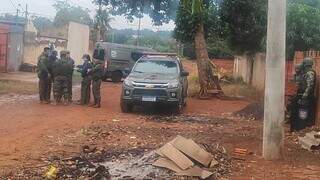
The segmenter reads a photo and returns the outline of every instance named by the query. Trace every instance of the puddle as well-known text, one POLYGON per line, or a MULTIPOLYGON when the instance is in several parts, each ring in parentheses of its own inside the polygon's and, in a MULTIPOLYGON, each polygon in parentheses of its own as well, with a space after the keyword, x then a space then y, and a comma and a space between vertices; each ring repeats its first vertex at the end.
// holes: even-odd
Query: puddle
MULTIPOLYGON (((38 100, 39 95, 37 94, 16 94, 11 93, 7 94, 1 94, 0 97, 0 106, 6 104, 10 103, 10 104, 14 103, 18 103, 31 100, 38 100)), ((74 85, 73 88, 73 94, 74 94, 73 99, 78 99, 80 95, 78 94, 80 93, 75 93, 79 91, 81 86, 79 85, 74 85)), ((50 96, 53 98, 53 95, 50 96)))
POLYGON ((0 105, 11 103, 14 103, 24 101, 36 99, 39 96, 36 94, 31 95, 23 94, 2 94, 4 95, 0 95, 0 105))

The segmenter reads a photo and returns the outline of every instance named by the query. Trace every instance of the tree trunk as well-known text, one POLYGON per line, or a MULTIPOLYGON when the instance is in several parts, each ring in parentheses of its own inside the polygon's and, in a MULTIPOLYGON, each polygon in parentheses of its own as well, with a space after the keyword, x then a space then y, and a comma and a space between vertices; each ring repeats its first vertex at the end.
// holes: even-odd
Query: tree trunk
POLYGON ((208 63, 209 59, 206 42, 204 34, 204 28, 202 23, 200 23, 196 32, 194 41, 196 53, 197 60, 197 64, 199 81, 200 89, 199 96, 205 96, 207 95, 208 83, 208 73, 207 75, 206 70, 208 63))

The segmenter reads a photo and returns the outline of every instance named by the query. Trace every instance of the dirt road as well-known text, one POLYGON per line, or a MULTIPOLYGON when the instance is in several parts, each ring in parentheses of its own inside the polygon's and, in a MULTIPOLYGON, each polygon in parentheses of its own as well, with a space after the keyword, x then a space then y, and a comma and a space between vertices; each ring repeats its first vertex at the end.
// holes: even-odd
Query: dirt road
MULTIPOLYGON (((75 105, 67 106, 40 105, 35 98, 12 102, 0 105, 0 159, 0 177, 7 177, 22 169, 32 170, 39 169, 43 172, 48 165, 47 160, 53 157, 67 157, 74 154, 78 154, 83 145, 93 146, 106 151, 119 151, 138 148, 148 151, 158 148, 178 135, 182 135, 193 139, 199 143, 212 145, 218 144, 224 147, 231 157, 234 148, 247 148, 251 153, 242 160, 232 160, 232 173, 225 176, 234 179, 317 179, 320 175, 320 161, 318 155, 300 149, 296 142, 297 136, 287 134, 284 152, 284 159, 275 163, 264 161, 261 157, 262 135, 262 122, 257 120, 250 120, 232 116, 232 112, 238 111, 250 103, 249 101, 224 101, 215 99, 205 100, 189 99, 184 116, 175 118, 175 122, 160 113, 156 116, 151 116, 143 112, 137 112, 130 114, 120 113, 119 100, 121 84, 104 83, 102 88, 103 100, 101 109, 94 109, 75 105), (195 115, 206 118, 206 120, 187 120, 183 117, 195 115)), ((40 173, 34 176, 41 176, 40 173)))

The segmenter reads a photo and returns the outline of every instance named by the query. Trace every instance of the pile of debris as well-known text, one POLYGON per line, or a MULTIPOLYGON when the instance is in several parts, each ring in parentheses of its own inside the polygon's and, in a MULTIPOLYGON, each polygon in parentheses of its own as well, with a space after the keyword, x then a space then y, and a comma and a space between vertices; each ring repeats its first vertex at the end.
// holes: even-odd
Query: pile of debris
POLYGON ((155 166, 165 168, 173 171, 179 176, 183 176, 198 177, 202 179, 205 179, 214 175, 215 177, 223 175, 218 173, 215 169, 219 167, 220 161, 226 161, 225 157, 219 157, 219 159, 215 159, 215 157, 197 144, 191 139, 187 139, 181 136, 177 136, 177 137, 156 151, 156 153, 161 157, 157 161, 152 164, 155 166), (218 174, 214 174, 215 171, 218 174))
POLYGON ((303 137, 298 137, 299 143, 301 144, 302 148, 306 149, 310 151, 316 150, 320 150, 320 132, 312 131, 313 132, 305 133, 307 134, 303 137))
POLYGON ((232 113, 236 116, 252 120, 259 120, 263 119, 264 112, 264 108, 263 104, 259 103, 251 103, 242 109, 234 113, 232 113))
POLYGON ((161 115, 145 116, 140 117, 140 119, 143 119, 151 121, 162 122, 169 122, 174 123, 181 122, 190 123, 209 124, 223 124, 227 122, 225 118, 213 117, 207 115, 191 114, 180 114, 182 115, 163 116, 161 115))

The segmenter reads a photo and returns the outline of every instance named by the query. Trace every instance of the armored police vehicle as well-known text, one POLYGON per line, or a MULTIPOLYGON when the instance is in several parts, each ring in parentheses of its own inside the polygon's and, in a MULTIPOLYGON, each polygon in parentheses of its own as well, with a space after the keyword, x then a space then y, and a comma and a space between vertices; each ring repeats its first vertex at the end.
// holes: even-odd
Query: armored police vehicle
POLYGON ((105 63, 105 67, 104 80, 105 80, 110 77, 113 82, 120 82, 122 78, 127 76, 130 72, 136 61, 141 57, 143 53, 148 52, 155 52, 154 50, 149 48, 136 46, 125 45, 106 42, 100 42, 96 43, 94 52, 93 57, 97 59, 103 60, 105 63))
POLYGON ((187 76, 190 74, 186 71, 185 71, 180 60, 175 56, 171 54, 152 54, 144 55, 137 61, 128 77, 124 80, 123 84, 122 93, 120 101, 121 108, 123 112, 128 112, 132 111, 134 105, 155 104, 163 104, 166 106, 171 106, 175 113, 179 113, 182 109, 186 103, 187 95, 188 83, 187 76))

